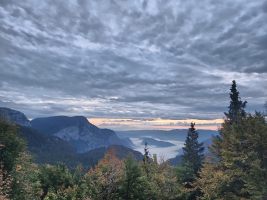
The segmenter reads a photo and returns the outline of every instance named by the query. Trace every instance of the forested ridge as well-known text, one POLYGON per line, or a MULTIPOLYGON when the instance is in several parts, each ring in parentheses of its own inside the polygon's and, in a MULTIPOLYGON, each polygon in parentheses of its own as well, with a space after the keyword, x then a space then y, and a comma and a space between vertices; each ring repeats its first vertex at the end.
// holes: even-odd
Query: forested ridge
POLYGON ((130 155, 125 159, 119 159, 111 148, 102 159, 95 166, 88 169, 78 166, 74 169, 70 169, 63 164, 52 165, 44 164, 36 164, 32 155, 28 152, 26 143, 21 137, 17 126, 2 119, 0 121, 0 200, 114 200, 192 200, 196 199, 211 200, 251 200, 260 200, 267 199, 267 124, 263 112, 247 113, 246 108, 247 102, 242 100, 234 80, 230 89, 230 103, 223 122, 219 131, 219 135, 214 138, 208 154, 204 154, 204 146, 198 139, 197 125, 193 121, 190 125, 184 147, 181 164, 172 167, 168 162, 159 160, 156 155, 151 155, 145 143, 143 160, 139 161, 130 155))

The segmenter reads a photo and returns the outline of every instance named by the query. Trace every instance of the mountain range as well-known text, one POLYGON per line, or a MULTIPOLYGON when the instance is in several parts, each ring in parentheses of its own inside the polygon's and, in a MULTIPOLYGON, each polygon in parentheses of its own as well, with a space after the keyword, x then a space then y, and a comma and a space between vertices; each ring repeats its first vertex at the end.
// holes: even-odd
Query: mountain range
MULTIPOLYGON (((65 164, 72 168, 80 164, 86 167, 94 166, 100 159, 104 157, 105 153, 111 149, 114 151, 119 158, 124 158, 131 153, 137 161, 142 159, 142 154, 145 144, 148 143, 149 149, 151 154, 157 154, 159 158, 164 158, 164 160, 169 160, 171 164, 178 164, 181 160, 182 150, 187 134, 188 129, 179 129, 167 131, 159 130, 118 131, 115 132, 109 129, 101 129, 91 123, 84 116, 75 116, 71 117, 65 116, 57 116, 38 118, 30 120, 21 112, 8 108, 0 108, 0 117, 10 122, 18 125, 20 135, 26 140, 28 149, 34 157, 36 163, 45 163, 54 164, 60 162, 65 164)), ((218 131, 206 130, 198 130, 199 134, 199 141, 204 143, 206 148, 206 152, 213 136, 217 135, 218 131)))
POLYGON ((100 129, 89 122, 85 117, 79 116, 72 117, 60 116, 42 118, 38 118, 31 121, 21 112, 8 108, 0 108, 0 117, 9 122, 16 124, 19 128, 19 133, 26 141, 28 150, 33 155, 34 159, 37 163, 47 163, 52 164, 59 163, 64 163, 72 168, 81 163, 84 167, 89 167, 94 165, 102 158, 103 158, 106 152, 112 149, 119 158, 125 158, 129 153, 133 155, 135 159, 140 160, 142 159, 142 154, 129 148, 132 145, 130 141, 126 139, 120 139, 113 130, 105 129, 100 129))

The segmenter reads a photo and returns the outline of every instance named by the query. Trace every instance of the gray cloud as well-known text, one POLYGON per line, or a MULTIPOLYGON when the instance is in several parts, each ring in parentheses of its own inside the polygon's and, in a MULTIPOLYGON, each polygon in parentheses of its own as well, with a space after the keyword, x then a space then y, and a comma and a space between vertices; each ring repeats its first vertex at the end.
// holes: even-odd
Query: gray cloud
POLYGON ((115 0, 40 1, 33 0, 17 1, 0 1, 0 94, 1 98, 0 105, 15 108, 23 111, 30 117, 61 114, 76 115, 84 114, 89 117, 123 117, 144 119, 158 117, 175 119, 192 118, 207 119, 221 117, 227 108, 229 87, 232 79, 237 79, 242 97, 249 101, 249 111, 260 110, 267 97, 266 89, 267 85, 267 13, 266 0, 252 1, 236 0, 218 1, 206 0, 202 1, 152 0, 135 0, 131 1, 115 0))

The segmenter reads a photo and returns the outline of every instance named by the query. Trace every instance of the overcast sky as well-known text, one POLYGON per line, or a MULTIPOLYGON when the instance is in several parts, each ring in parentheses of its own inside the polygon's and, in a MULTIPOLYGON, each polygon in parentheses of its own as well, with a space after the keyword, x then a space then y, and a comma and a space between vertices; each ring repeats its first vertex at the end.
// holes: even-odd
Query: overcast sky
MULTIPOLYGON (((262 110, 267 97, 267 1, 261 0, 200 0, 56 0, 0 0, 0 106, 9 107, 22 111, 30 118, 54 115, 83 115, 89 118, 103 118, 107 121, 91 119, 101 126, 107 125, 108 119, 113 119, 109 125, 113 124, 115 129, 120 129, 121 121, 114 122, 114 119, 123 119, 123 125, 129 121, 137 121, 141 127, 156 118, 166 119, 167 124, 160 125, 172 125, 169 119, 179 120, 188 119, 221 119, 229 103, 229 90, 232 80, 236 79, 242 99, 248 100, 248 111, 262 110)), ((128 128, 133 129, 136 124, 132 123, 128 128)))

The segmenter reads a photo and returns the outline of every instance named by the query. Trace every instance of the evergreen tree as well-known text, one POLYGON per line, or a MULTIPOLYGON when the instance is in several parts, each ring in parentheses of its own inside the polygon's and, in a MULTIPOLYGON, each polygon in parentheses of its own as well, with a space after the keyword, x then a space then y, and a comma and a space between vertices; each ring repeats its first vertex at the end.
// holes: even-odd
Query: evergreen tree
POLYGON ((137 200, 135 199, 142 200, 146 200, 155 199, 149 183, 146 176, 143 176, 142 171, 137 162, 130 156, 125 160, 124 178, 123 176, 123 178, 122 185, 120 189, 120 199, 127 200, 137 200))
POLYGON ((267 141, 267 125, 262 115, 258 113, 254 115, 248 114, 244 110, 246 103, 241 101, 237 90, 235 82, 233 83, 230 96, 231 100, 229 108, 229 113, 226 114, 227 117, 222 125, 219 136, 214 138, 211 150, 216 158, 205 164, 200 174, 200 178, 198 180, 198 185, 203 193, 203 199, 263 199, 267 193, 267 141))
POLYGON ((203 143, 199 143, 198 140, 198 133, 195 128, 195 123, 191 123, 191 126, 188 131, 187 137, 185 143, 185 147, 183 148, 182 165, 178 167, 177 168, 177 176, 178 182, 181 186, 182 194, 179 196, 183 199, 193 200, 198 198, 197 197, 201 194, 200 193, 199 189, 195 188, 194 185, 203 162, 204 158, 204 150, 203 143))
POLYGON ((10 173, 16 167, 17 161, 20 155, 24 150, 25 152, 25 141, 21 138, 18 135, 18 130, 17 126, 9 123, 2 119, 0 119, 0 165, 2 165, 2 169, 8 173, 10 173))
POLYGON ((144 153, 143 162, 145 163, 149 162, 150 159, 148 147, 148 144, 149 143, 145 142, 144 153))
POLYGON ((233 122, 237 122, 239 118, 245 117, 246 115, 245 109, 247 102, 248 101, 244 101, 244 103, 239 96, 239 91, 238 93, 237 86, 235 80, 234 81, 233 79, 232 84, 230 91, 230 102, 229 109, 228 113, 225 113, 226 116, 229 121, 233 122))
POLYGON ((153 161, 151 157, 150 158, 150 154, 148 148, 148 144, 149 143, 145 142, 144 153, 143 160, 143 164, 142 166, 145 173, 148 178, 151 174, 152 167, 153 163, 152 163, 153 161))
POLYGON ((198 133, 195 128, 195 123, 191 123, 191 126, 188 131, 187 137, 185 142, 185 146, 183 149, 183 153, 184 153, 182 157, 183 159, 183 164, 188 166, 192 167, 192 172, 193 172, 195 176, 200 169, 204 158, 204 153, 203 155, 204 150, 203 143, 199 143, 198 140, 198 133))
POLYGON ((199 186, 204 194, 205 199, 258 199, 260 200, 267 195, 267 147, 267 126, 262 115, 258 114, 253 115, 247 114, 247 116, 238 122, 233 124, 228 121, 225 121, 220 132, 220 138, 215 139, 211 150, 216 154, 216 162, 212 161, 204 165, 200 175, 201 178, 198 180, 199 186), (209 172, 210 176, 206 176, 209 172))
POLYGON ((48 197, 49 200, 51 196, 56 197, 61 195, 57 194, 62 190, 64 190, 73 186, 74 182, 72 174, 70 172, 66 166, 62 164, 60 164, 55 166, 49 165, 45 165, 40 168, 39 177, 40 183, 40 187, 42 191, 40 197, 41 200, 45 199, 48 197))

